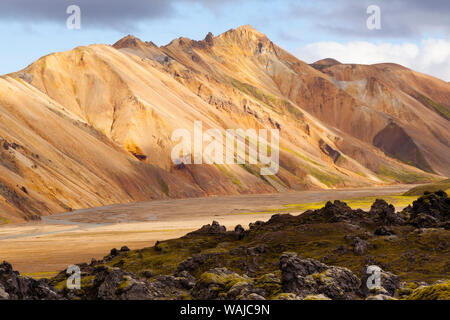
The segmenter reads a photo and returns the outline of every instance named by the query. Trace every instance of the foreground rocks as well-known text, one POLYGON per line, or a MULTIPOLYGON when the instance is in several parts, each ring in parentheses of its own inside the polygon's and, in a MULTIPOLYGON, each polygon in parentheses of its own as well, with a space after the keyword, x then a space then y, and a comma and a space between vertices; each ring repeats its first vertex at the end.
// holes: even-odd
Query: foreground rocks
POLYGON ((359 290, 361 283, 359 279, 349 270, 345 268, 335 267, 331 267, 312 259, 302 259, 295 253, 286 253, 280 258, 281 280, 282 287, 284 292, 293 293, 297 296, 303 298, 314 295, 320 295, 332 299, 342 300, 355 299, 360 296, 359 290))
POLYGON ((246 230, 240 225, 229 232, 216 221, 181 238, 157 243, 154 247, 133 251, 124 245, 120 250, 114 249, 101 260, 78 265, 81 273, 81 288, 72 290, 67 289, 68 274, 65 269, 52 279, 36 280, 21 276, 6 262, 0 265, 0 299, 47 299, 130 300, 178 299, 259 300, 267 299, 286 300, 340 300, 357 299, 380 300, 405 299, 450 299, 450 286, 449 281, 450 267, 449 200, 445 192, 437 192, 420 198, 402 212, 396 213, 394 207, 382 200, 377 200, 368 212, 352 209, 341 201, 329 202, 321 209, 294 216, 289 214, 272 216, 268 222, 255 222, 246 230), (379 267, 379 285, 368 285, 373 279, 368 271, 369 266, 379 267))
POLYGON ((37 280, 26 277, 22 277, 18 272, 13 270, 11 265, 4 261, 0 266, 0 300, 55 300, 61 298, 52 287, 51 287, 43 280, 37 280))
POLYGON ((412 206, 409 206, 403 211, 409 215, 409 223, 418 228, 431 228, 442 227, 450 230, 450 200, 444 191, 439 191, 434 193, 428 193, 418 199, 419 200, 414 201, 412 206))

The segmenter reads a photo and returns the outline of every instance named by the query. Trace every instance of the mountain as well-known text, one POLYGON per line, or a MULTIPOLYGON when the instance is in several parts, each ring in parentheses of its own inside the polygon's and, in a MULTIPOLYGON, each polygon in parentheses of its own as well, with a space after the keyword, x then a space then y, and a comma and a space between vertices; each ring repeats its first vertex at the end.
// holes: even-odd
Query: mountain
POLYGON ((261 193, 325 188, 369 186, 397 183, 432 182, 450 175, 450 136, 449 129, 450 84, 396 65, 386 64, 370 66, 348 65, 329 59, 310 66, 277 46, 263 34, 249 26, 243 26, 214 37, 210 32, 202 42, 180 37, 162 48, 129 35, 113 45, 94 45, 45 56, 21 71, 0 77, 0 222, 36 219, 40 216, 79 208, 163 198, 193 197, 226 194, 261 193), (262 176, 258 165, 249 164, 219 165, 175 165, 170 158, 175 143, 171 138, 175 129, 185 129, 192 133, 195 121, 202 121, 203 130, 218 128, 224 134, 226 129, 280 129, 280 168, 276 176, 262 176))

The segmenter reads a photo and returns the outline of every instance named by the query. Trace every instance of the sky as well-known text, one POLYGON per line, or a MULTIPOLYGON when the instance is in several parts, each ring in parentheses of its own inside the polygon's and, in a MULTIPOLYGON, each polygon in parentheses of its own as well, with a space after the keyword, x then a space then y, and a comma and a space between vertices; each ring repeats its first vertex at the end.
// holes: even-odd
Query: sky
POLYGON ((164 45, 181 36, 198 40, 203 39, 208 32, 218 35, 230 29, 249 24, 268 36, 272 41, 309 64, 320 59, 331 57, 343 63, 357 63, 370 64, 386 62, 398 63, 413 69, 450 82, 450 0, 444 0, 318 0, 310 1, 288 0, 53 0, 0 0, 0 75, 20 70, 41 57, 53 52, 69 50, 78 46, 99 43, 112 44, 130 33, 146 41, 152 41, 158 45, 164 45), (71 14, 66 13, 69 5, 78 5, 81 11, 81 29, 69 29, 66 23, 71 14), (379 9, 379 16, 369 8, 374 5, 379 9), (374 27, 369 29, 367 19, 374 27))

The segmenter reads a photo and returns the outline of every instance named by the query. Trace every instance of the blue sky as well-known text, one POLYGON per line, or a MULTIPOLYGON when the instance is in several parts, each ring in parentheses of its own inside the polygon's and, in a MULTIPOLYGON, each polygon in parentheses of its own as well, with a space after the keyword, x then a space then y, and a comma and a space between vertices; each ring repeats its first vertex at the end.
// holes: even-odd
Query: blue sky
POLYGON ((303 1, 287 0, 230 0, 226 1, 212 0, 108 0, 0 0, 0 35, 2 45, 0 49, 0 75, 22 69, 42 56, 57 51, 69 50, 77 46, 98 43, 112 44, 127 34, 133 34, 145 41, 152 41, 159 45, 163 45, 181 36, 202 40, 209 31, 216 35, 244 24, 249 24, 265 34, 274 42, 309 63, 325 57, 332 57, 347 63, 363 63, 396 62, 419 71, 450 81, 450 1, 430 0, 424 5, 420 0, 372 0, 343 0, 338 2, 329 0, 303 1), (81 30, 69 30, 66 26, 67 15, 65 10, 69 4, 78 4, 81 9, 81 30), (370 4, 377 4, 381 11, 381 30, 369 30, 365 24, 369 14, 365 11, 370 4))

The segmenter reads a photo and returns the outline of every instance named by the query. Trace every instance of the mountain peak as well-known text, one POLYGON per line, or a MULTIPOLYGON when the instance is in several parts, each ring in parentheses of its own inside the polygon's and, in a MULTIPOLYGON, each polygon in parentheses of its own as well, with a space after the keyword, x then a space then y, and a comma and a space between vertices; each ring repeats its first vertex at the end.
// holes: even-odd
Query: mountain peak
POLYGON ((337 59, 330 58, 326 58, 317 61, 312 64, 317 65, 329 66, 341 64, 342 63, 336 60, 337 59))
POLYGON ((254 36, 258 38, 267 38, 267 36, 256 29, 250 25, 244 25, 235 29, 231 29, 228 31, 224 33, 226 34, 230 33, 237 34, 250 36, 254 36))
POLYGON ((235 29, 240 31, 242 30, 243 31, 260 32, 259 31, 255 29, 255 28, 248 24, 247 25, 243 25, 235 29))
POLYGON ((153 47, 157 48, 157 45, 150 41, 149 42, 145 42, 138 38, 133 35, 127 35, 115 43, 113 46, 116 49, 126 49, 124 48, 133 49, 141 49, 145 47, 153 47))
POLYGON ((118 41, 112 46, 117 49, 125 48, 129 48, 138 47, 139 45, 143 45, 144 43, 143 41, 133 35, 129 34, 118 41))

